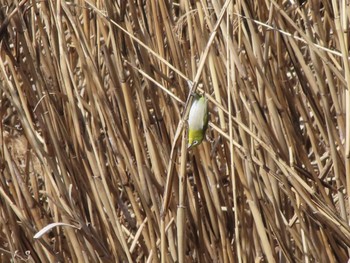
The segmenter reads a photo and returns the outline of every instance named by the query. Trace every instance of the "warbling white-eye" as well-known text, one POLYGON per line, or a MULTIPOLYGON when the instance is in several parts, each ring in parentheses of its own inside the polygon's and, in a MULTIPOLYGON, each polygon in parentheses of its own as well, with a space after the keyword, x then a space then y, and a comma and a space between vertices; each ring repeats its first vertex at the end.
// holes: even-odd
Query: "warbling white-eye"
POLYGON ((193 94, 194 98, 190 111, 188 121, 189 133, 188 144, 188 148, 191 148, 200 144, 204 138, 206 130, 208 126, 208 108, 207 99, 203 96, 197 95, 199 94, 193 94))

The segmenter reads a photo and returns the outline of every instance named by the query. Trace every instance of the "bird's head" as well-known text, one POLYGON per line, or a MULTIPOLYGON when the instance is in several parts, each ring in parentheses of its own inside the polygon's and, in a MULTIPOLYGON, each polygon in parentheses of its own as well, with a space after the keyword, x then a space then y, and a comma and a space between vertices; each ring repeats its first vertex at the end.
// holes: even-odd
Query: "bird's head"
POLYGON ((202 130, 195 130, 189 129, 189 135, 188 148, 191 148, 196 146, 201 143, 204 137, 204 131, 202 130))

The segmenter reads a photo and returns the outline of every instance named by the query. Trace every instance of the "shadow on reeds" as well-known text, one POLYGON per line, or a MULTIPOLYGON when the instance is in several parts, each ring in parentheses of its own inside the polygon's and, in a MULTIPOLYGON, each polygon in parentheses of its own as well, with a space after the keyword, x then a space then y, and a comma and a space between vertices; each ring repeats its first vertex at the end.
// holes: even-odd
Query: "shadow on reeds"
POLYGON ((100 1, 97 7, 90 1, 23 1, 10 4, 2 0, 0 12, 1 167, 0 188, 0 240, 1 262, 256 262, 347 262, 350 243, 348 196, 350 159, 350 96, 348 89, 350 83, 348 13, 336 1, 329 2, 307 1, 301 7, 286 0, 282 6, 273 1, 239 1, 222 4, 217 1, 100 1), (210 121, 206 142, 187 152, 186 117, 191 100, 187 80, 194 80, 197 91, 205 93, 209 101, 210 121), (171 173, 173 180, 166 192, 166 179, 171 173))

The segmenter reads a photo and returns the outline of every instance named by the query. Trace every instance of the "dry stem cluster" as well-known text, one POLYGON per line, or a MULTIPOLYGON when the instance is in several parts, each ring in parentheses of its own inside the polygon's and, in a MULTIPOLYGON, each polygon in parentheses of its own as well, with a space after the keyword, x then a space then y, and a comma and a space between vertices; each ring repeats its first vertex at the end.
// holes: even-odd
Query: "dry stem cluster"
POLYGON ((0 262, 312 262, 347 262, 349 255, 350 239, 348 194, 350 189, 350 116, 349 21, 350 7, 345 1, 241 1, 206 0, 200 1, 94 1, 90 0, 60 1, 0 0, 0 116, 1 120, 0 155, 0 262), (191 99, 188 80, 193 80, 197 92, 205 93, 209 101, 210 123, 206 142, 187 152, 186 117, 191 99))

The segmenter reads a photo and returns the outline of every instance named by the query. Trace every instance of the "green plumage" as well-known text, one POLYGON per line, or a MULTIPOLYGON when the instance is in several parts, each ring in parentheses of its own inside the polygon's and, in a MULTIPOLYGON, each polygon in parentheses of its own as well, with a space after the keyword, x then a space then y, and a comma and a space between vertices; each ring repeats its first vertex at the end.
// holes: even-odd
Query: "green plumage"
POLYGON ((201 143, 204 138, 205 133, 208 126, 208 110, 207 99, 203 96, 195 95, 195 97, 192 105, 190 110, 188 122, 189 128, 189 137, 188 148, 194 147, 195 146, 201 143))

